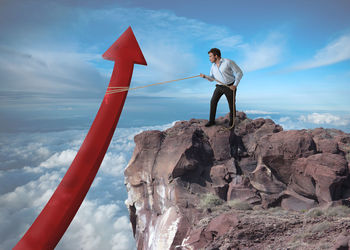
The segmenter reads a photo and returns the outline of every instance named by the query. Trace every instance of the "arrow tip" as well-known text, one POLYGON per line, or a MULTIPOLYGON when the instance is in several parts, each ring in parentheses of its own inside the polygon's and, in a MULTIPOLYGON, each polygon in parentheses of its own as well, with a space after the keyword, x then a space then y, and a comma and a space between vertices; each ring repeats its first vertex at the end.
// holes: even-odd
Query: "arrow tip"
POLYGON ((130 26, 129 26, 127 30, 115 41, 112 45, 102 56, 104 59, 114 61, 122 59, 132 60, 132 62, 136 64, 147 65, 147 63, 140 48, 138 43, 130 26))

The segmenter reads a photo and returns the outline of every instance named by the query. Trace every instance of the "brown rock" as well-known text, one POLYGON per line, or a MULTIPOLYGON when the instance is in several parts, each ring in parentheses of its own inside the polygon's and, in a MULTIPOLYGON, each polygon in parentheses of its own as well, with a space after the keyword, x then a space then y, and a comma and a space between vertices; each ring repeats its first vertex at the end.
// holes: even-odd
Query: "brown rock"
POLYGON ((212 219, 208 225, 205 230, 206 236, 207 239, 211 240, 216 237, 221 236, 228 232, 230 229, 235 228, 238 224, 238 219, 236 214, 232 212, 228 213, 227 213, 219 215, 219 216, 212 219))
POLYGON ((227 198, 227 193, 229 185, 227 184, 230 182, 237 172, 235 165, 234 159, 230 159, 222 164, 213 166, 210 171, 210 173, 211 185, 215 192, 221 199, 226 200, 227 198))
MULTIPOLYGON (((338 130, 325 129, 285 131, 271 120, 260 118, 254 120, 247 118, 243 112, 237 112, 235 130, 221 130, 222 125, 228 126, 228 116, 217 118, 217 125, 208 128, 203 125, 208 121, 201 119, 194 119, 178 122, 171 128, 164 131, 145 131, 135 137, 135 148, 125 172, 125 180, 128 196, 126 203, 129 209, 131 222, 138 249, 184 249, 219 248, 262 249, 265 245, 260 245, 270 233, 280 230, 279 235, 288 229, 288 225, 275 226, 270 223, 264 224, 262 220, 253 225, 245 223, 238 224, 236 214, 227 211, 227 204, 203 209, 201 200, 204 194, 214 193, 224 200, 238 199, 253 204, 260 204, 264 208, 279 206, 289 210, 301 210, 316 206, 318 201, 323 204, 342 204, 349 205, 350 189, 349 163, 350 159, 350 135, 338 130)), ((276 235, 270 239, 279 240, 276 235)), ((256 220, 247 216, 246 220, 256 220)), ((259 216, 252 212, 251 216, 259 216)))
POLYGON ((267 166, 275 171, 276 177, 284 183, 287 184, 289 183, 290 177, 293 171, 292 166, 293 161, 299 158, 303 157, 307 157, 316 153, 316 146, 312 138, 311 133, 304 130, 296 131, 298 130, 289 130, 263 136, 258 142, 258 145, 256 150, 256 154, 262 157, 262 162, 267 166))
POLYGON ((330 129, 317 128, 312 131, 313 138, 316 144, 317 152, 322 153, 331 153, 335 154, 339 153, 338 140, 345 134, 341 131, 333 129, 330 129))
POLYGON ((294 167, 295 171, 292 177, 292 183, 291 188, 298 193, 312 198, 316 196, 319 203, 331 201, 342 198, 342 185, 349 173, 347 163, 344 157, 340 155, 327 153, 320 153, 306 158, 302 158, 295 162, 294 167))
POLYGON ((346 135, 340 136, 339 136, 337 141, 338 143, 338 147, 341 152, 343 152, 343 153, 345 157, 348 162, 348 166, 350 170, 350 137, 347 133, 346 135))
POLYGON ((152 170, 157 154, 160 149, 161 143, 164 137, 164 133, 160 131, 147 131, 137 135, 134 137, 135 145, 133 156, 130 160, 128 166, 123 174, 128 177, 128 183, 134 186, 137 186, 148 181, 148 175, 152 170), (142 161, 138 160, 142 158, 142 161))
POLYGON ((350 235, 347 233, 343 233, 338 236, 335 242, 334 249, 337 250, 348 250, 350 247, 350 235))
MULTIPOLYGON (((198 196, 188 191, 195 190, 197 187, 206 186, 206 182, 210 179, 209 174, 213 159, 213 152, 207 139, 201 129, 188 122, 178 122, 174 127, 169 129, 164 132, 156 131, 146 131, 135 137, 136 146, 132 157, 125 171, 126 181, 128 192, 128 199, 126 203, 129 208, 131 221, 134 229, 138 247, 146 249, 154 249, 155 246, 159 246, 163 249, 164 244, 169 244, 169 248, 181 243, 190 226, 182 227, 188 223, 187 214, 187 210, 191 211, 198 203, 198 196), (168 233, 162 233, 161 231, 171 227, 173 229, 168 233), (191 179, 192 184, 178 178, 191 179), (176 205, 180 206, 175 212, 174 208, 176 205), (165 237, 157 236, 159 234, 165 237), (152 239, 153 236, 158 238, 152 239)), ((197 218, 196 212, 191 213, 191 219, 196 220, 197 218)), ((206 192, 209 190, 205 189, 205 191, 198 189, 202 192, 206 192)))
POLYGON ((166 179, 170 174, 172 178, 175 178, 186 174, 186 176, 190 175, 195 178, 200 176, 202 172, 209 168, 212 164, 213 158, 213 152, 207 138, 204 134, 203 131, 195 127, 191 127, 189 123, 185 124, 180 124, 165 131, 167 135, 164 140, 161 148, 157 155, 157 160, 155 163, 155 170, 156 174, 161 176, 166 179))
POLYGON ((231 157, 231 159, 227 161, 222 164, 217 165, 213 166, 210 170, 210 175, 211 181, 213 184, 214 185, 223 185, 229 183, 232 179, 237 173, 237 171, 234 160, 231 157))
POLYGON ((317 202, 316 204, 315 200, 309 199, 296 193, 295 192, 290 190, 287 190, 283 193, 284 197, 281 202, 281 207, 287 210, 298 211, 307 210, 317 206, 317 202))
POLYGON ((263 209, 267 209, 272 207, 276 207, 281 205, 281 201, 283 196, 281 195, 283 194, 267 194, 262 192, 261 194, 260 192, 261 200, 261 206, 263 209))
POLYGON ((257 204, 261 202, 261 199, 256 190, 250 185, 249 180, 248 178, 243 178, 240 176, 236 176, 233 180, 229 185, 228 191, 227 194, 227 200, 233 200, 237 199, 252 204, 257 204))
POLYGON ((208 135, 210 145, 213 150, 215 159, 219 161, 226 160, 231 158, 230 149, 229 139, 230 137, 230 131, 228 130, 222 130, 218 129, 215 125, 210 127, 203 127, 203 130, 207 137, 208 135))
POLYGON ((242 140, 244 144, 246 150, 249 155, 254 155, 260 138, 265 135, 269 135, 275 133, 277 133, 283 130, 281 126, 275 124, 272 120, 268 119, 259 118, 254 120, 247 119, 243 121, 239 124, 235 130, 235 131, 238 136, 242 136, 242 140))
POLYGON ((253 157, 245 157, 247 158, 242 158, 239 162, 239 167, 241 170, 245 175, 249 175, 251 173, 255 170, 258 163, 257 162, 253 157))
POLYGON ((190 231, 189 235, 186 237, 184 239, 181 245, 176 249, 189 249, 193 248, 196 249, 200 249, 204 247, 208 242, 206 238, 205 239, 204 226, 193 231, 190 231))
POLYGON ((337 154, 339 151, 338 147, 338 143, 334 140, 326 139, 322 139, 315 141, 317 146, 317 151, 319 152, 328 153, 337 154))
POLYGON ((255 170, 251 173, 249 175, 250 182, 254 188, 262 192, 269 194, 273 194, 280 193, 284 190, 286 189, 286 185, 280 181, 276 178, 274 173, 264 164, 260 161, 257 166, 255 170))

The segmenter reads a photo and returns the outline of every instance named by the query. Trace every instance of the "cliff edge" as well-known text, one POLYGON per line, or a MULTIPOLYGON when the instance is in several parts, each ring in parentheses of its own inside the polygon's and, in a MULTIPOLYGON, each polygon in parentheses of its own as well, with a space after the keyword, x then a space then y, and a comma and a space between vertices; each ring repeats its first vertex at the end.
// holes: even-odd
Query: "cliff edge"
POLYGON ((350 135, 339 130, 322 128, 284 131, 282 127, 269 119, 249 119, 244 112, 237 112, 235 130, 224 130, 220 124, 228 126, 228 116, 216 119, 218 126, 205 127, 206 120, 196 119, 178 122, 172 127, 164 131, 145 131, 135 136, 135 148, 131 159, 125 171, 125 182, 128 193, 127 205, 138 249, 276 249, 280 248, 309 249, 331 248, 347 249, 350 241, 350 214, 348 206, 350 202, 350 135))

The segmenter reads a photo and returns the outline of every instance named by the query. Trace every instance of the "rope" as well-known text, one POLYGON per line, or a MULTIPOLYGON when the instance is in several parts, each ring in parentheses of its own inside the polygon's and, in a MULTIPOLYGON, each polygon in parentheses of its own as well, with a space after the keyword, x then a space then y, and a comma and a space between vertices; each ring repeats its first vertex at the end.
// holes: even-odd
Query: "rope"
MULTIPOLYGON (((112 94, 124 92, 126 91, 139 89, 157 85, 174 82, 184 80, 193 78, 200 77, 200 75, 194 75, 196 76, 187 77, 173 80, 155 83, 142 86, 134 87, 133 88, 127 87, 108 87, 106 93, 107 94, 112 94)), ((233 122, 232 126, 228 128, 224 127, 221 128, 225 130, 230 130, 235 127, 235 119, 236 115, 235 102, 235 95, 236 90, 234 90, 233 93, 233 122)), ((231 89, 231 88, 218 80, 207 76, 210 80, 213 80, 217 82, 221 85, 222 85, 231 89)))
POLYGON ((187 79, 196 78, 194 77, 198 77, 201 75, 198 75, 194 76, 183 78, 167 81, 156 83, 151 84, 137 87, 132 88, 126 87, 108 87, 107 91, 105 92, 108 94, 118 93, 130 90, 132 90, 144 88, 156 85, 158 85, 172 82, 179 81, 187 79))

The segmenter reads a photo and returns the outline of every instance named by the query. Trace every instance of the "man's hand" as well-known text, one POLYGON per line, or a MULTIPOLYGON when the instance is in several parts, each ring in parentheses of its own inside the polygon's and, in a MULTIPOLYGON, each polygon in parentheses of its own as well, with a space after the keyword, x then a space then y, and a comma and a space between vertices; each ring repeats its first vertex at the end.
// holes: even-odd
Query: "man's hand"
POLYGON ((201 73, 200 72, 200 77, 205 78, 206 78, 206 75, 205 75, 201 73))
POLYGON ((236 85, 232 85, 228 87, 233 91, 235 91, 237 87, 236 85))

